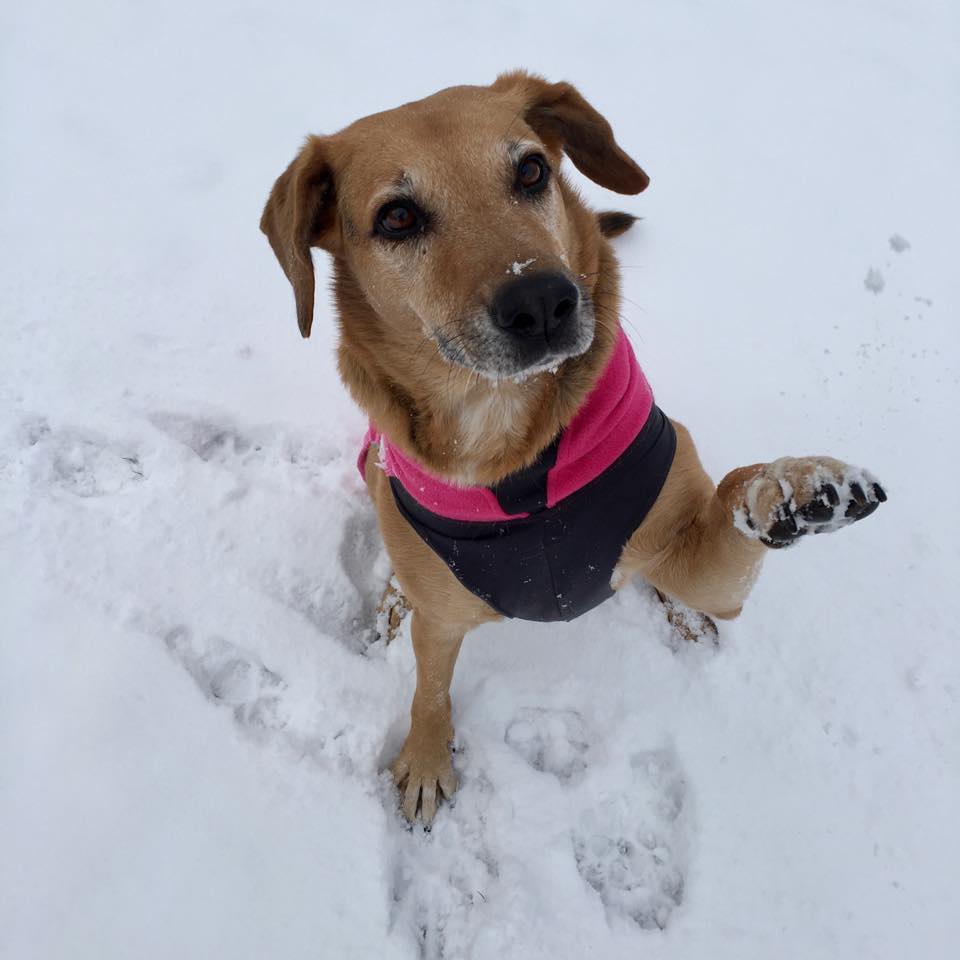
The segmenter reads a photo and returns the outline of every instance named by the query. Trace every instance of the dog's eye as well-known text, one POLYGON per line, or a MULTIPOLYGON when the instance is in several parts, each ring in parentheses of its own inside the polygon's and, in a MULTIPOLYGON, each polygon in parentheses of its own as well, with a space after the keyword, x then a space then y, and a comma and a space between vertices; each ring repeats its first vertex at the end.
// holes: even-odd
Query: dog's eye
POLYGON ((412 203, 394 201, 384 205, 378 213, 376 223, 377 232, 390 239, 402 239, 419 231, 423 225, 423 219, 416 207, 412 203))
POLYGON ((544 158, 538 155, 530 155, 522 160, 518 167, 517 174, 517 183, 519 188, 527 193, 536 193, 546 185, 549 175, 549 169, 544 158))

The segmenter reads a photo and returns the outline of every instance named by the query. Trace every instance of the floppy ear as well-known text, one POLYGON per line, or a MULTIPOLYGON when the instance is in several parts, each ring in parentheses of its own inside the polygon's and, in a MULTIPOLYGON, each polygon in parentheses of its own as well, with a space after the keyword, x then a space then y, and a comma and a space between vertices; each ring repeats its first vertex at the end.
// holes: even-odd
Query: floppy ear
POLYGON ((329 237, 335 218, 333 178, 325 142, 322 138, 311 135, 298 155, 274 184, 263 213, 260 225, 294 290, 299 329, 304 338, 309 337, 313 318, 315 281, 310 246, 320 246, 329 237))
POLYGON ((649 185, 649 179, 642 169, 617 145, 610 125, 571 84, 564 82, 550 84, 544 78, 521 71, 499 75, 491 89, 504 91, 518 89, 525 101, 523 114, 526 121, 546 143, 554 147, 561 147, 576 167, 590 179, 602 186, 622 194, 637 194, 649 185))

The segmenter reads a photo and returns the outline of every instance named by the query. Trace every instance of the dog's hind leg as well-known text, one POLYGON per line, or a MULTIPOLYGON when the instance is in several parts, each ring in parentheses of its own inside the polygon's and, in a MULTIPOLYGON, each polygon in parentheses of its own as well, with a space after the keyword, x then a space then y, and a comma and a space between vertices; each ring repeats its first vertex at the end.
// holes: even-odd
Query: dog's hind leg
POLYGON ((690 433, 677 422, 677 449, 671 470, 653 509, 625 546, 615 577, 620 583, 633 574, 641 574, 661 592, 711 616, 725 620, 737 616, 759 572, 766 550, 788 546, 806 534, 833 531, 870 515, 887 498, 884 489, 868 472, 827 457, 786 458, 731 470, 716 488, 700 464, 690 433))
POLYGON ((678 638, 688 643, 708 643, 715 646, 719 644, 719 633, 715 622, 706 614, 692 609, 656 588, 655 592, 662 605, 667 620, 678 638))
POLYGON ((377 633, 388 644, 394 640, 399 630, 410 611, 410 605, 401 588, 395 576, 391 576, 385 588, 377 607, 376 616, 377 633))

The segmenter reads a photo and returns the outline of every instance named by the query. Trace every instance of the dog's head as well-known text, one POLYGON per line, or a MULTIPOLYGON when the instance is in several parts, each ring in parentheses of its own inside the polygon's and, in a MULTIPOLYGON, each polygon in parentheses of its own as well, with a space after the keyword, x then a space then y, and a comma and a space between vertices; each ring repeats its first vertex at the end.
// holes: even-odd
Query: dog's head
POLYGON ((314 277, 310 248, 315 245, 333 254, 399 348, 419 349, 429 337, 447 363, 496 379, 527 376, 585 352, 592 342, 597 315, 593 296, 597 280, 601 239, 596 221, 558 171, 563 152, 592 181, 620 193, 635 194, 647 187, 648 177, 617 144, 609 124, 572 86, 517 72, 501 76, 490 87, 455 87, 393 110, 361 119, 336 135, 311 138, 273 187, 260 224, 294 289, 300 333, 309 337, 313 317, 314 277))

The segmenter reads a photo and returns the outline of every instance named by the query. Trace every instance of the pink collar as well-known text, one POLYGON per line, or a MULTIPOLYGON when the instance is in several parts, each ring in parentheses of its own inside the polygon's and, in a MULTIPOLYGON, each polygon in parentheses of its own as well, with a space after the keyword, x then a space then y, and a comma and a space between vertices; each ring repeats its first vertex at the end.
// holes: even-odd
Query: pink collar
MULTIPOLYGON (((586 401, 562 433, 555 463, 547 475, 547 507, 552 507, 596 478, 624 452, 646 422, 653 406, 653 393, 637 362, 632 346, 621 327, 613 354, 586 401)), ((522 518, 528 514, 507 514, 492 489, 480 486, 459 486, 428 472, 415 461, 407 457, 371 424, 365 436, 358 464, 362 476, 368 448, 373 441, 380 445, 380 463, 389 477, 395 477, 407 492, 427 510, 452 520, 477 521, 499 521, 522 518)))

